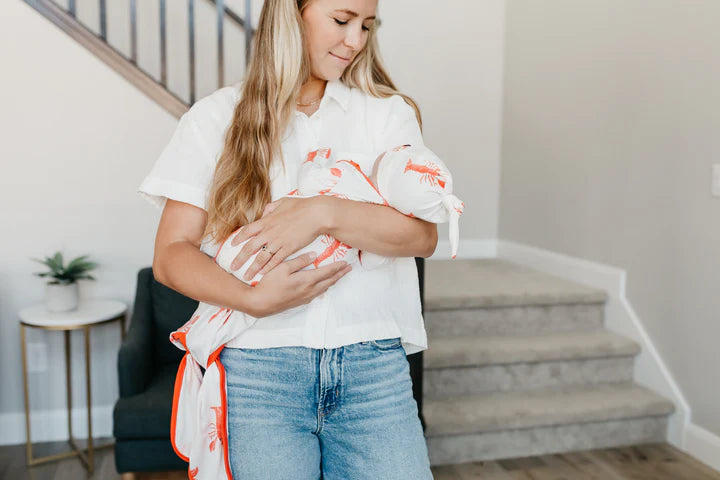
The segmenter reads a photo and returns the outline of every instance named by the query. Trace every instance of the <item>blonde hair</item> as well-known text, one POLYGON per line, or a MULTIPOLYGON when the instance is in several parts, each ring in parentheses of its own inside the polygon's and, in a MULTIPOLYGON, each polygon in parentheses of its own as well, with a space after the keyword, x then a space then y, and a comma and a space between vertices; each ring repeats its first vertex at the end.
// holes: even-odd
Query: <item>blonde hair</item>
MULTIPOLYGON (((270 165, 276 154, 282 158, 281 139, 294 113, 300 88, 310 77, 310 60, 306 48, 302 12, 312 0, 266 0, 263 5, 254 42, 251 61, 242 88, 241 97, 235 108, 232 121, 227 130, 223 150, 217 163, 208 201, 208 221, 203 237, 209 234, 213 242, 224 240, 236 229, 259 218, 266 204, 271 201, 270 165)), ((372 24, 366 44, 343 73, 341 81, 349 87, 355 87, 372 96, 383 98, 398 94, 414 109, 421 128, 422 122, 420 110, 411 98, 398 92, 381 61, 376 35, 377 26, 372 24)))

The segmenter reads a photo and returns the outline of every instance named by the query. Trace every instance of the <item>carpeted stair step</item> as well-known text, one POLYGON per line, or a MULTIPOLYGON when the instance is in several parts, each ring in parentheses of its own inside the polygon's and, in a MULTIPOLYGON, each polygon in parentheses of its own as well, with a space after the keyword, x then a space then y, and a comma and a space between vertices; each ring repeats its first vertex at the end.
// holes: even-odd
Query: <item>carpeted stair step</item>
POLYGON ((603 326, 604 306, 607 299, 607 292, 534 270, 501 259, 474 259, 476 260, 428 261, 425 267, 425 325, 428 335, 435 338, 439 337, 524 334, 550 332, 596 330, 603 326))
POLYGON ((524 390, 575 385, 586 385, 632 381, 634 357, 641 351, 639 345, 632 340, 605 330, 586 332, 569 332, 533 335, 526 335, 438 338, 429 338, 429 348, 424 354, 424 398, 430 398, 496 391, 524 390))
POLYGON ((424 404, 424 415, 427 427, 425 432, 432 465, 439 465, 491 459, 507 458, 658 441, 664 441, 668 415, 674 411, 672 403, 646 388, 630 383, 519 392, 497 392, 438 399, 425 399, 424 404))
POLYGON ((582 304, 604 303, 607 299, 607 292, 541 272, 501 259, 471 259, 462 261, 452 260, 436 260, 425 262, 425 308, 429 311, 438 310, 537 305, 582 304))

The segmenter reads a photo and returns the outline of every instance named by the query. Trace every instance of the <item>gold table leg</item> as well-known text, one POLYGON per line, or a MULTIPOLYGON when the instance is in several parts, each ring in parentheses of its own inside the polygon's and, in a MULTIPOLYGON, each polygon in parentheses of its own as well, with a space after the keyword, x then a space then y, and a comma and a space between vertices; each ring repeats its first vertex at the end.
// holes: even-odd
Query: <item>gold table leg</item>
POLYGON ((91 400, 91 375, 90 352, 90 326, 84 326, 85 342, 85 351, 86 373, 87 412, 88 438, 88 449, 87 457, 89 473, 92 473, 94 468, 94 455, 92 429, 91 400))
POLYGON ((67 409, 68 431, 71 444, 73 440, 71 410, 72 412, 72 389, 71 358, 70 354, 71 348, 70 330, 66 330, 64 333, 64 343, 66 362, 66 399, 67 409))
POLYGON ((27 362, 26 339, 26 335, 25 326, 21 324, 20 329, 21 342, 22 360, 23 384, 24 396, 24 403, 26 418, 26 454, 28 462, 29 466, 32 461, 32 448, 31 437, 30 420, 29 397, 27 362))
MULTIPOLYGON (((106 448, 114 446, 114 442, 95 447, 92 435, 92 420, 91 411, 92 399, 90 378, 91 373, 90 358, 90 325, 84 326, 86 385, 88 433, 88 446, 85 450, 78 447, 72 433, 72 409, 71 352, 71 330, 64 330, 64 342, 66 362, 66 386, 69 442, 72 449, 70 451, 43 457, 33 458, 32 447, 28 372, 27 361, 26 336, 26 325, 20 324, 24 402, 26 422, 26 444, 27 466, 32 466, 73 456, 77 456, 92 475, 94 468, 94 451, 99 448, 106 448)), ((125 315, 119 317, 121 328, 121 338, 125 338, 125 315)))

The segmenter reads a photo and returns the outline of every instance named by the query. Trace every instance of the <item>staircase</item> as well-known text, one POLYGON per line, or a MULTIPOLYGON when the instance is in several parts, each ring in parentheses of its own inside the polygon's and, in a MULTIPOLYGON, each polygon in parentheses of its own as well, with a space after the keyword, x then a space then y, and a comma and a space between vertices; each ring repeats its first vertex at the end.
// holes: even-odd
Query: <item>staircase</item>
POLYGON ((155 0, 149 1, 127 0, 120 2, 101 0, 78 2, 74 0, 23 0, 121 75, 173 115, 180 117, 195 101, 217 89, 241 81, 249 61, 254 31, 250 21, 252 0, 155 0))
POLYGON ((424 389, 423 408, 431 465, 443 465, 665 441, 668 416, 675 410, 672 402, 633 382, 634 357, 641 351, 637 343, 603 329, 603 311, 607 293, 498 259, 430 261, 425 264, 425 318, 429 348, 425 351, 423 377, 424 389))

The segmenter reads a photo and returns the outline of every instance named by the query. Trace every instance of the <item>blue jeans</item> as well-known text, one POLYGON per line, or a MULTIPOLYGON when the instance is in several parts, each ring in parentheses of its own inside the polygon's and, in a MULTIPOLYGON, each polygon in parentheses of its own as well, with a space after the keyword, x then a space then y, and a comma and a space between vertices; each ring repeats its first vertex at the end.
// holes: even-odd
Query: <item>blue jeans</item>
POLYGON ((316 349, 298 346, 267 348, 224 348, 219 358, 226 370, 227 386, 229 460, 234 480, 419 480, 432 479, 426 444, 415 401, 405 352, 398 337, 357 343, 331 349, 316 349))

